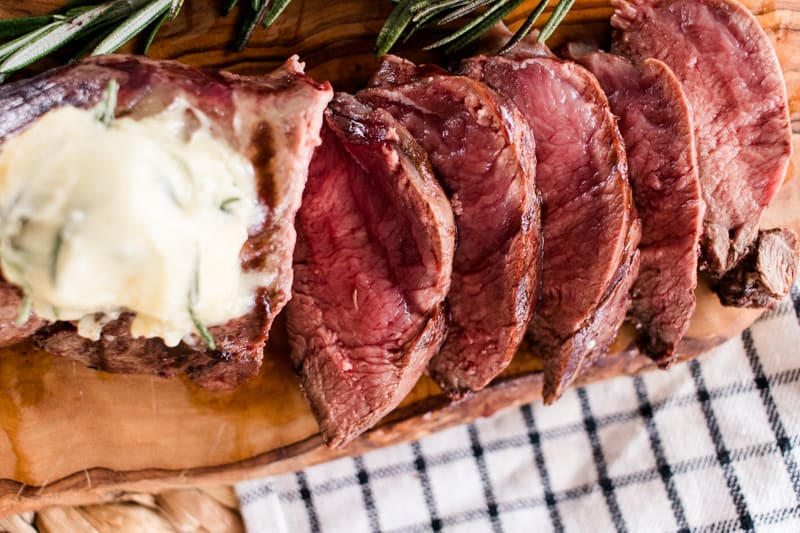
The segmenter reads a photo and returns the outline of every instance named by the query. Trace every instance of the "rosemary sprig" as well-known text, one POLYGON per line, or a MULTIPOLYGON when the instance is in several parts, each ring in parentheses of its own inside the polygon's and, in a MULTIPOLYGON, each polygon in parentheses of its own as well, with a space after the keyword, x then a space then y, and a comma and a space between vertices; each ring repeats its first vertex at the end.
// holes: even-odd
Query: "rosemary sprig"
MULTIPOLYGON (((62 9, 47 15, 0 20, 0 80, 76 40, 84 43, 76 49, 81 53, 102 54, 114 52, 138 34, 145 34, 144 50, 146 54, 164 22, 176 17, 184 5, 184 0, 70 0, 62 9)), ((456 52, 472 42, 521 5, 523 0, 391 0, 395 7, 383 26, 376 43, 376 53, 382 55, 388 52, 399 42, 405 42, 424 28, 434 26, 442 27, 458 21, 461 25, 453 33, 429 45, 425 49, 442 48, 445 53, 456 52)), ((236 50, 244 49, 257 26, 270 26, 284 13, 292 0, 224 0, 222 11, 226 15, 239 5, 242 22, 234 43, 236 50)), ((574 4, 574 0, 541 0, 503 50, 509 49, 527 36, 549 3, 557 2, 552 13, 539 34, 538 41, 543 42, 549 38, 574 4)))
MULTIPOLYGON (((399 41, 405 42, 415 33, 425 27, 446 25, 463 18, 467 22, 453 33, 425 47, 427 49, 442 48, 446 54, 457 52, 478 38, 522 4, 522 0, 396 0, 396 5, 379 35, 376 47, 377 54, 382 55, 389 52, 399 41)), ((558 0, 550 17, 540 33, 537 42, 543 42, 549 38, 574 4, 574 0, 558 0)), ((536 22, 549 4, 551 0, 541 0, 527 18, 523 24, 502 50, 506 51, 524 39, 533 29, 536 22)))
POLYGON ((0 80, 78 39, 98 43, 89 51, 93 54, 111 53, 150 26, 155 32, 163 15, 174 19, 183 5, 183 0, 76 0, 68 3, 59 11, 50 15, 12 19, 0 21, 0 41, 9 41, 0 46, 0 80))
POLYGON ((475 18, 469 23, 453 34, 432 44, 424 48, 429 49, 434 49, 448 45, 444 51, 448 54, 459 50, 476 39, 485 32, 504 18, 521 4, 523 0, 511 0, 496 2, 481 15, 475 18))

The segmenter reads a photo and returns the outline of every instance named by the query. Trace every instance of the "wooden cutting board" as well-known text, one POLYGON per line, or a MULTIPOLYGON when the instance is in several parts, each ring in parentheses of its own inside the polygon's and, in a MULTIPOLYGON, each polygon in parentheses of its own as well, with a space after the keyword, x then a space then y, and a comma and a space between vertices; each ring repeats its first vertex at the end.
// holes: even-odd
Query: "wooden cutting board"
MULTIPOLYGON (((198 389, 187 381, 104 374, 40 352, 26 345, 0 351, 0 515, 51 505, 77 504, 116 498, 123 491, 152 491, 189 484, 230 482, 249 477, 274 474, 412 439, 492 413, 502 408, 538 399, 541 393, 540 363, 523 347, 508 371, 486 390, 452 406, 429 379, 423 378, 405 401, 382 424, 340 452, 325 448, 289 365, 281 320, 274 326, 262 374, 232 394, 214 394, 198 389)), ((175 58, 192 65, 224 68, 243 73, 259 74, 280 65, 288 55, 299 53, 314 78, 331 80, 338 89, 355 89, 369 76, 377 60, 372 54, 373 41, 392 5, 388 0, 295 0, 273 28, 258 31, 249 47, 241 54, 228 51, 237 17, 218 18, 218 1, 188 0, 180 18, 164 27, 150 54, 157 58, 175 58)), ((800 136, 800 2, 746 0, 776 44, 786 76, 792 107, 796 149, 800 136)), ((679 348, 684 358, 694 357, 742 331, 758 316, 759 312, 722 308, 706 288, 700 287, 697 311, 689 335, 679 348)), ((608 40, 610 8, 604 1, 579 0, 550 44, 576 37, 608 40)), ((584 382, 651 369, 651 363, 631 348, 631 331, 622 331, 612 353, 582 376, 584 382)), ((789 180, 766 218, 765 227, 788 226, 800 231, 800 179, 789 180)), ((0 17, 41 14, 64 3, 56 0, 0 0, 0 17)), ((520 23, 523 8, 530 9, 537 2, 527 1, 508 21, 520 23)), ((800 148, 788 175, 796 177, 800 148)), ((426 57, 409 49, 408 55, 419 60, 426 57)))

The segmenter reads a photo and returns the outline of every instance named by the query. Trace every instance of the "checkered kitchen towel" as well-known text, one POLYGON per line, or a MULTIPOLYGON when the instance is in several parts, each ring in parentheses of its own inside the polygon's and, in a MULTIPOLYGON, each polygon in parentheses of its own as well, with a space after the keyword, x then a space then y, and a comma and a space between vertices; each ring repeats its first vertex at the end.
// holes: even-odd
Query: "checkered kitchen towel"
POLYGON ((245 522, 252 533, 344 532, 505 531, 626 531, 645 532, 668 531, 800 531, 800 291, 743 334, 706 356, 665 372, 654 372, 635 378, 621 378, 568 392, 555 406, 527 405, 408 444, 326 464, 292 474, 239 484, 238 490, 245 522))

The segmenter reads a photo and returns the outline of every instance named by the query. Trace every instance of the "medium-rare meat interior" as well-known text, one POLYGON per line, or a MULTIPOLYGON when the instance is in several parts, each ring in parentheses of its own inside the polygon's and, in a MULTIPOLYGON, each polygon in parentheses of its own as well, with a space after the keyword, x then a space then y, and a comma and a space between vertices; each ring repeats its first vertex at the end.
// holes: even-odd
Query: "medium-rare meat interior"
MULTIPOLYGON (((614 0, 615 12, 611 20, 616 30, 613 51, 640 61, 652 56, 667 63, 682 83, 693 111, 700 177, 706 207, 702 247, 705 266, 715 280, 719 280, 748 254, 756 241, 762 213, 771 202, 785 177, 791 151, 791 133, 785 84, 775 50, 754 16, 739 3, 727 0, 614 0)), ((790 262, 761 266, 774 278, 787 278, 789 272, 778 273, 776 269, 789 267, 790 262)), ((729 302, 739 301, 739 297, 725 298, 726 291, 742 292, 725 282, 716 286, 723 299, 729 302)), ((763 254, 766 260, 773 254, 763 254)))
POLYGON ((680 83, 669 68, 659 60, 647 59, 639 67, 619 56, 594 50, 572 43, 565 51, 567 56, 590 70, 595 76, 608 97, 612 111, 619 117, 619 128, 625 142, 630 180, 642 226, 640 271, 632 290, 632 305, 629 315, 639 328, 639 343, 642 349, 662 365, 669 365, 674 359, 674 348, 686 331, 695 308, 697 279, 699 240, 702 234, 704 205, 698 175, 696 153, 691 113, 680 83))
POLYGON ((297 221, 298 241, 294 257, 293 297, 288 306, 288 330, 294 363, 325 440, 331 446, 342 446, 379 420, 402 400, 423 372, 431 356, 440 348, 446 329, 443 302, 450 286, 456 230, 450 204, 432 172, 427 156, 404 127, 385 110, 375 110, 346 94, 338 94, 325 114, 321 146, 315 151, 297 221))
POLYGON ((525 115, 536 139, 537 165, 537 186, 542 194, 543 210, 542 221, 544 244, 541 299, 531 322, 530 331, 534 351, 545 360, 545 402, 553 402, 570 383, 586 360, 606 352, 629 308, 628 291, 637 274, 640 227, 634 208, 627 176, 626 159, 621 137, 603 91, 589 72, 574 63, 558 60, 541 48, 521 45, 508 56, 479 57, 468 60, 461 66, 463 72, 508 96, 525 115))
POLYGON ((458 233, 451 287, 447 300, 448 332, 445 343, 429 364, 429 373, 444 390, 454 397, 483 388, 508 365, 523 338, 538 293, 541 246, 539 198, 535 188, 535 143, 525 119, 511 103, 481 83, 428 66, 420 67, 394 56, 386 56, 368 89, 357 94, 359 98, 387 110, 406 126, 428 153, 453 206, 458 233))
POLYGON ((4 277, 24 292, 35 315, 52 323, 37 332, 34 340, 44 349, 108 371, 169 375, 184 372, 204 388, 230 389, 258 372, 270 324, 289 299, 292 276, 291 259, 295 241, 294 216, 299 206, 311 153, 318 142, 322 113, 333 91, 307 78, 295 58, 270 75, 254 78, 198 70, 173 62, 160 62, 132 56, 106 56, 86 60, 0 89, 2 199, 2 264, 4 277))

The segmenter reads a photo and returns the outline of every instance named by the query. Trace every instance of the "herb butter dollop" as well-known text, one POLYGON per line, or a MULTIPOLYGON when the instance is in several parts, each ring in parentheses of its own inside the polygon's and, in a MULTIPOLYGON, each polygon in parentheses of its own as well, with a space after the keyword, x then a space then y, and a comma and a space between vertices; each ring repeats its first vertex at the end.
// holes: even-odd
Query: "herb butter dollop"
POLYGON ((162 338, 171 347, 197 333, 213 345, 204 329, 246 314, 253 306, 257 277, 241 270, 240 253, 250 228, 261 216, 252 164, 223 141, 212 136, 205 117, 178 100, 162 113, 142 119, 120 118, 104 125, 92 110, 63 107, 46 113, 25 131, 5 143, 0 152, 0 264, 5 279, 23 288, 34 312, 45 319, 78 321, 79 334, 97 340, 103 319, 127 311, 135 313, 131 335, 162 338), (186 113, 195 114, 192 130, 186 130, 186 113))

